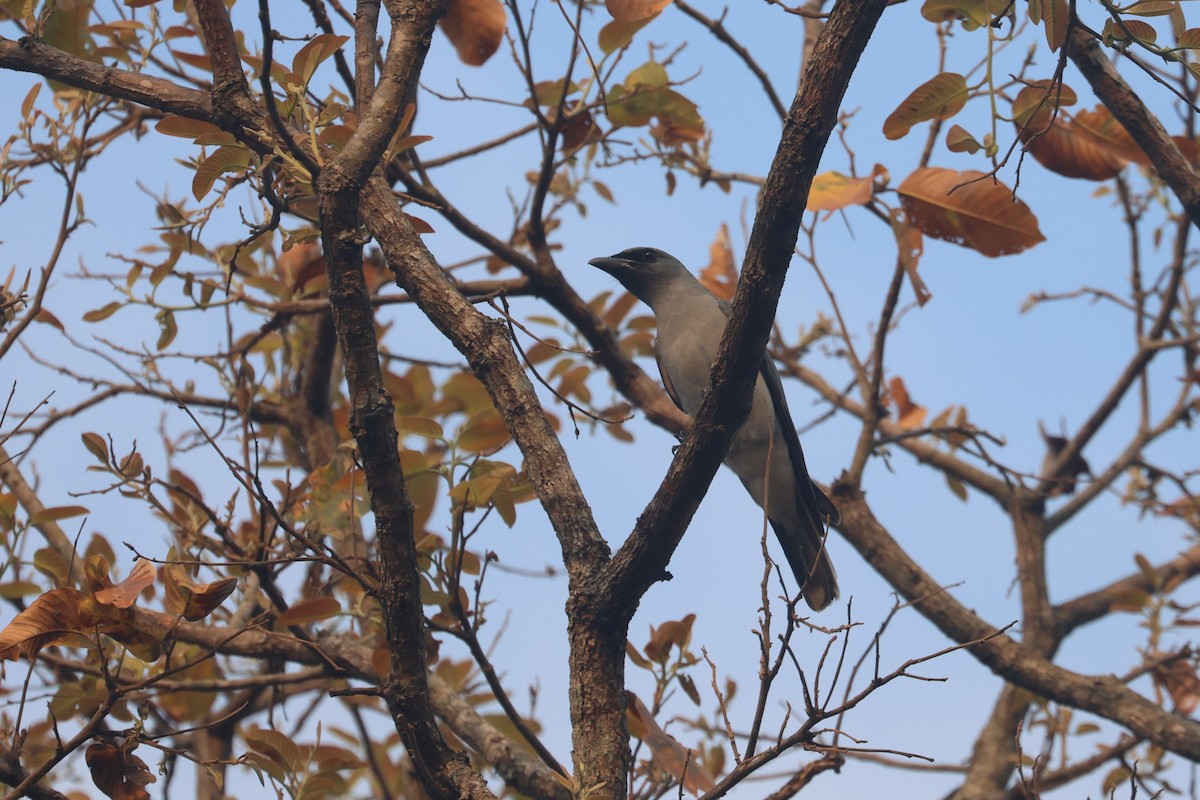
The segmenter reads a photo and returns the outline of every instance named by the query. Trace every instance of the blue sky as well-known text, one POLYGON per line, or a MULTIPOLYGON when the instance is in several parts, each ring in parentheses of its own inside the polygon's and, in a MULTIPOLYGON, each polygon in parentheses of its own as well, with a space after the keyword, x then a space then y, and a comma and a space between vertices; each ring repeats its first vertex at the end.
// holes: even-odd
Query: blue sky
MULTIPOLYGON (((998 459, 1033 472, 1043 455, 1037 423, 1074 430, 1106 390, 1132 347, 1132 321, 1108 305, 1078 301, 1020 312, 1030 293, 1067 291, 1086 285, 1125 290, 1128 246, 1112 197, 1093 197, 1098 185, 1057 178, 1027 159, 1021 177, 1021 196, 1039 218, 1046 241, 1022 255, 991 260, 954 245, 928 240, 920 271, 934 298, 927 306, 907 310, 888 347, 888 374, 903 376, 911 394, 934 414, 949 404, 966 405, 972 422, 1006 439, 998 459)), ((630 639, 643 645, 648 626, 696 612, 694 647, 705 646, 723 676, 734 676, 742 689, 734 710, 739 728, 748 725, 757 655, 752 635, 759 598, 761 515, 732 475, 721 471, 672 564, 673 581, 652 587, 635 618, 630 639)), ((865 485, 876 515, 920 563, 967 605, 1000 626, 1017 618, 1010 538, 1004 515, 984 497, 956 500, 939 475, 895 449, 889 462, 873 461, 865 485)), ((739 258, 754 200, 752 188, 736 185, 728 195, 681 175, 674 196, 667 197, 662 169, 648 163, 599 171, 617 202, 590 195, 586 218, 567 217, 555 236, 559 266, 585 297, 619 287, 585 262, 636 245, 660 246, 699 270, 720 225, 728 223, 739 258)), ((93 225, 73 236, 47 305, 66 322, 107 301, 67 277, 82 265, 95 272, 124 271, 107 255, 152 239, 153 195, 188 196, 191 175, 173 161, 193 154, 188 141, 151 135, 117 145, 85 172, 81 190, 93 225)), ((765 175, 780 123, 744 68, 726 48, 675 9, 639 34, 617 77, 646 60, 647 42, 689 42, 670 69, 673 77, 694 76, 678 90, 695 100, 714 135, 711 161, 722 170, 765 175)), ((1000 685, 969 657, 955 653, 920 670, 950 679, 944 683, 908 681, 890 685, 848 717, 843 729, 874 747, 918 752, 946 763, 964 759, 1000 685)), ((896 143, 883 139, 882 121, 909 91, 938 72, 933 28, 910 2, 888 10, 864 56, 843 109, 854 112, 845 135, 861 173, 882 162, 897 185, 916 164, 928 124, 896 143)), ((514 698, 536 683, 547 741, 560 760, 569 760, 564 633, 565 578, 533 579, 495 573, 491 580, 493 632, 506 620, 494 657, 514 698)), ((1049 554, 1052 599, 1062 600, 1131 571, 1134 551, 1156 560, 1174 554, 1186 537, 1182 524, 1139 519, 1136 511, 1107 496, 1053 538, 1049 554)), ((600 435, 562 438, 601 528, 615 547, 623 540, 669 464, 672 437, 637 420, 634 446, 600 435)), ((820 264, 860 350, 865 350, 896 256, 890 232, 860 209, 822 221, 817 236, 820 264)), ((168 407, 130 400, 54 431, 23 467, 42 476, 48 505, 76 502, 67 494, 89 484, 80 430, 102 430, 159 456, 155 425, 179 430, 187 422, 168 407)), ((508 190, 520 198, 537 145, 529 139, 437 172, 439 189, 462 210, 502 237, 512 224, 508 190)), ((0 270, 37 268, 46 259, 62 188, 44 177, 0 209, 0 270)), ((440 102, 425 94, 413 132, 435 136, 419 150, 427 160, 528 122, 526 110, 479 102, 440 102)), ((754 52, 786 99, 795 87, 802 31, 799 20, 763 3, 732 4, 724 24, 754 52)), ((481 69, 462 67, 444 37, 436 37, 422 84, 438 92, 520 100, 522 83, 505 48, 481 69)), ((1123 614, 1069 640, 1060 659, 1065 666, 1091 673, 1124 672, 1139 662, 1137 618, 1123 614)), ((819 778, 812 796, 934 796, 955 785, 942 775, 891 771, 852 760, 840 775, 819 778)), ((888 587, 835 536, 829 546, 858 622, 850 652, 862 649, 893 603, 888 587)), ((512 531, 492 521, 484 540, 509 565, 534 568, 558 563, 558 546, 535 505, 530 504, 512 531)), ((776 318, 787 339, 832 309, 815 275, 796 259, 776 318)), ((803 440, 813 476, 828 483, 849 463, 857 429, 840 416, 805 433, 803 440)), ((90 497, 89 527, 166 552, 158 530, 128 504, 90 497)), ((884 669, 946 646, 946 640, 912 612, 904 612, 883 641, 884 669)), ((542 2, 536 12, 534 51, 538 79, 554 78, 566 60, 567 30, 556 5, 542 2)), ((411 306, 387 308, 398 351, 441 359, 454 354, 411 306)), ((18 407, 27 408, 53 386, 60 406, 77 389, 11 354, 2 375, 18 379, 18 407)), ((970 73, 986 55, 984 33, 953 31, 946 69, 970 73)), ((35 326, 26 342, 41 355, 85 368, 86 359, 45 326, 35 326)), ((1085 454, 1097 465, 1118 452, 1133 418, 1127 404, 1085 454)), ((444 264, 480 253, 427 212, 437 231, 425 241, 444 264)), ((152 343, 158 332, 124 311, 101 330, 129 344, 152 343)), ((31 77, 6 73, 0 87, 0 119, 9 130, 31 77)), ((213 455, 200 451, 186 458, 215 496, 232 488, 213 455)), ((789 384, 794 419, 802 429, 825 412, 811 391, 789 384)), ((1194 463, 1194 435, 1154 449, 1155 458, 1176 467, 1194 463)), ((300 3, 273 5, 274 26, 286 34, 306 32, 300 3)), ((209 226, 213 242, 240 236, 233 202, 209 226)), ((958 169, 987 169, 981 157, 952 154, 938 146, 932 164, 958 169)), ((954 121, 981 134, 988 124, 987 103, 978 98, 954 121)), ((221 342, 222 322, 215 318, 185 335, 196 349, 221 342)), ((817 663, 825 638, 800 636, 797 655, 808 667, 817 663)), ((845 365, 818 353, 808 363, 845 385, 845 365)), ((826 151, 822 169, 847 170, 848 158, 835 139, 826 151)), ((1001 54, 1000 76, 1016 70, 1027 43, 1001 54)), ((1171 255, 1144 242, 1146 270, 1154 273, 1171 255)), ((768 711, 775 726, 797 685, 792 679, 768 711)), ((1030 77, 1050 77, 1055 58, 1042 49, 1030 77)), ((1176 385, 1166 369, 1154 371, 1156 392, 1172 393, 1176 385)), ((1160 113, 1170 111, 1168 96, 1138 82, 1160 113)), ((752 799, 768 792, 771 783, 744 786, 733 796, 752 799)), ((590 42, 605 19, 598 11, 584 21, 590 42)), ((1096 776, 1063 796, 1099 792, 1096 776)), ((828 625, 845 619, 841 603, 818 620, 828 625)), ((1084 81, 1069 68, 1065 80, 1086 98, 1084 81)), ((691 705, 679 695, 667 712, 688 715, 691 705)), ((650 687, 632 670, 630 687, 647 697, 650 687)), ((537 303, 517 299, 517 313, 540 313, 537 303)), ((692 672, 706 699, 707 667, 692 672)), ((695 6, 715 17, 723 5, 698 1, 695 6)), ((1081 739, 1074 755, 1107 738, 1081 739)), ((93 330, 70 321, 68 327, 84 338, 93 330)))

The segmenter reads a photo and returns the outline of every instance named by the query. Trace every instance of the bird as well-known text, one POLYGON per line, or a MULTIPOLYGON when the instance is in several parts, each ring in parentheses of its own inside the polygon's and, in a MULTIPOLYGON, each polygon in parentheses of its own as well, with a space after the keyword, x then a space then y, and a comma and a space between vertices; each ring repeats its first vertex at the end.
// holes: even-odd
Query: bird
MULTIPOLYGON (((724 462, 740 480, 754 501, 764 509, 807 605, 817 612, 829 606, 839 595, 836 573, 825 547, 826 522, 837 525, 841 517, 835 505, 811 480, 777 371, 771 359, 764 355, 753 393, 750 413, 733 438, 724 462)), ((657 329, 654 351, 666 392, 681 410, 693 416, 698 412, 709 385, 721 338, 731 313, 731 306, 711 293, 678 259, 654 247, 632 247, 609 257, 591 259, 588 263, 614 277, 626 290, 650 307, 656 317, 657 329)))

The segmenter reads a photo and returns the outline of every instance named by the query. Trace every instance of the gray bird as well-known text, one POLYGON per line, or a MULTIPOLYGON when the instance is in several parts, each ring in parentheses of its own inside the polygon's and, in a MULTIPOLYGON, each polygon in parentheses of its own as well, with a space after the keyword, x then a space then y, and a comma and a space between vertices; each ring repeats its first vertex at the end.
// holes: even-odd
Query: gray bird
MULTIPOLYGON (((825 519, 836 525, 841 519, 836 507, 811 480, 776 368, 765 355, 754 390, 750 413, 733 438, 725 461, 760 507, 764 506, 769 475, 769 520, 809 607, 819 612, 838 596, 836 573, 825 550, 825 519)), ((657 320, 656 358, 667 393, 679 408, 690 415, 697 414, 711 379, 711 372, 730 313, 730 305, 714 296, 675 258, 656 248, 636 247, 607 258, 594 258, 588 263, 608 273, 653 310, 657 320)))

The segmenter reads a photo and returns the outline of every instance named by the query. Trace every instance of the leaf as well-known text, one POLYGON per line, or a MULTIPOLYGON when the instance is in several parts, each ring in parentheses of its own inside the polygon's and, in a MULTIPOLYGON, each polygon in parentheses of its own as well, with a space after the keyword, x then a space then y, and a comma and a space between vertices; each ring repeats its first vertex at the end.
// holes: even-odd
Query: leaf
POLYGON ((149 800, 150 795, 144 788, 147 784, 156 782, 156 776, 151 773, 143 760, 129 752, 123 747, 103 742, 95 742, 87 748, 85 758, 94 784, 106 795, 114 800, 149 800))
POLYGON ((176 115, 166 115, 154 125, 156 132, 169 136, 187 138, 193 140, 203 135, 222 134, 222 129, 215 125, 206 121, 193 119, 176 115))
POLYGON ((1023 202, 1014 200, 1009 189, 999 182, 976 171, 958 172, 941 168, 924 167, 914 171, 898 188, 902 205, 912 223, 928 236, 963 245, 990 257, 1020 252, 1044 240, 1037 224, 1037 219, 1023 202))
POLYGON ((1019 138, 1025 145, 1024 149, 1032 155, 1037 162, 1047 169, 1065 177, 1095 181, 1109 180, 1120 173, 1126 162, 1095 142, 1092 138, 1081 132, 1072 119, 1061 116, 1045 127, 1026 126, 1018 131, 1019 138))
POLYGON ((87 629, 81 614, 81 604, 86 595, 78 590, 71 588, 60 588, 47 592, 36 599, 13 619, 0 633, 0 659, 16 660, 20 654, 32 660, 33 656, 44 647, 55 644, 87 629))
POLYGON ((1061 47, 1065 40, 1069 19, 1070 9, 1068 0, 1042 0, 1041 13, 1041 18, 1047 42, 1052 52, 1056 52, 1061 47))
POLYGON ((156 344, 157 351, 162 351, 172 343, 178 332, 174 313, 168 309, 162 309, 155 315, 160 325, 160 334, 156 344))
POLYGON ((889 215, 889 221, 897 243, 898 258, 910 281, 919 306, 925 305, 933 296, 920 277, 917 270, 920 258, 923 253, 923 238, 920 230, 912 225, 905 216, 894 209, 889 215))
POLYGON ((202 200, 212 188, 218 177, 224 172, 244 169, 250 162, 250 152, 244 148, 239 146, 223 146, 214 151, 197 166, 192 185, 193 195, 197 201, 202 200))
POLYGON ((62 520, 85 515, 90 513, 88 508, 82 506, 75 505, 47 508, 43 509, 30 517, 30 524, 35 526, 51 522, 56 522, 62 520))
POLYGON ((328 596, 310 599, 295 603, 286 611, 278 616, 275 622, 281 626, 302 625, 330 618, 341 612, 341 606, 337 599, 328 596))
POLYGON ((945 141, 948 150, 952 152, 963 152, 972 154, 982 149, 983 145, 978 142, 970 133, 960 126, 955 123, 947 132, 945 141))
POLYGON ((97 322, 112 316, 115 312, 121 308, 121 303, 115 301, 107 304, 101 308, 83 313, 82 320, 89 322, 97 322))
POLYGON ((897 414, 897 423, 899 427, 909 430, 920 428, 927 414, 927 409, 917 404, 912 401, 902 378, 895 376, 890 380, 888 385, 889 389, 888 402, 895 407, 897 414))
POLYGON ((610 15, 618 22, 632 22, 649 18, 658 13, 672 2, 672 0, 606 0, 606 7, 610 15))
POLYGON ((61 321, 55 315, 45 308, 40 308, 34 316, 34 321, 41 323, 50 325, 65 333, 65 328, 61 321))
POLYGON ((607 55, 627 45, 638 31, 651 22, 654 17, 653 15, 630 22, 612 21, 604 25, 598 35, 598 44, 603 54, 607 55))
POLYGON ((332 56, 349 40, 348 36, 337 35, 328 33, 323 33, 312 37, 294 56, 292 64, 292 80, 300 86, 307 86, 320 64, 332 56))
POLYGON ((1078 101, 1076 93, 1067 84, 1047 79, 1041 79, 1029 82, 1019 91, 1012 104, 1012 117, 1018 124, 1031 128, 1042 128, 1050 121, 1056 108, 1074 106, 1078 101))
POLYGON ((507 23, 505 10, 500 0, 450 0, 445 16, 439 22, 439 27, 455 47, 460 60, 471 66, 482 66, 496 51, 502 42, 507 23))
POLYGON ((124 609, 133 605, 141 591, 153 584, 156 578, 157 572, 153 564, 146 559, 139 559, 130 573, 121 583, 94 592, 95 599, 101 603, 124 609))
POLYGON ((715 780, 711 774, 697 759, 697 751, 686 748, 662 729, 642 701, 631 692, 626 691, 626 713, 630 734, 640 739, 650 748, 653 763, 673 776, 687 792, 697 795, 715 789, 715 780))
MULTIPOLYGON (((170 614, 180 616, 190 621, 198 621, 208 616, 230 595, 237 585, 237 578, 229 577, 209 583, 198 584, 192 581, 183 566, 178 564, 170 564, 163 569, 164 597, 164 609, 170 614)), ((173 550, 167 560, 175 557, 173 550)))
POLYGON ((820 211, 833 211, 854 205, 861 205, 870 201, 873 195, 874 177, 855 178, 833 171, 827 171, 814 177, 807 201, 806 210, 815 212, 820 211))
POLYGON ((710 263, 699 273, 699 280, 709 291, 722 300, 731 301, 736 291, 738 274, 730 241, 728 227, 723 223, 719 229, 716 238, 710 246, 710 263))
MULTIPOLYGON (((1182 656, 1162 663, 1152 669, 1151 674, 1154 684, 1170 696, 1174 705, 1174 712, 1185 717, 1190 716, 1200 703, 1200 679, 1197 675, 1195 665, 1187 658, 1182 656)), ((1154 657, 1160 657, 1164 654, 1150 654, 1154 657)))
POLYGON ((496 409, 488 409, 472 417, 460 430, 456 439, 457 446, 465 451, 475 453, 488 453, 499 449, 510 441, 510 434, 496 409))
POLYGON ((902 138, 915 124, 932 119, 945 120, 957 114, 964 106, 969 94, 964 76, 957 73, 943 72, 921 85, 910 94, 884 122, 883 131, 886 137, 891 140, 902 138))
POLYGON ((1106 44, 1123 46, 1135 41, 1152 45, 1157 39, 1157 31, 1149 24, 1139 20, 1122 19, 1122 24, 1118 24, 1111 18, 1106 20, 1102 33, 1102 37, 1106 44))

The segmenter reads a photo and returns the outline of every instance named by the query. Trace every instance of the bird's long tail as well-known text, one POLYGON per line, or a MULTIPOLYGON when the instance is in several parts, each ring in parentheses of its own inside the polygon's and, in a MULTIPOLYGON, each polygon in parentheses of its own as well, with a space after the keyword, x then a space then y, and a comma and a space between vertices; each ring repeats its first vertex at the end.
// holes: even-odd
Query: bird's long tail
POLYGON ((817 487, 813 486, 811 495, 805 498, 803 489, 797 491, 797 518, 789 520, 770 520, 774 530, 806 602, 813 611, 820 611, 829 606, 839 595, 836 572, 825 548, 826 530, 822 520, 824 508, 835 509, 826 498, 823 506, 817 497, 825 498, 817 487))

